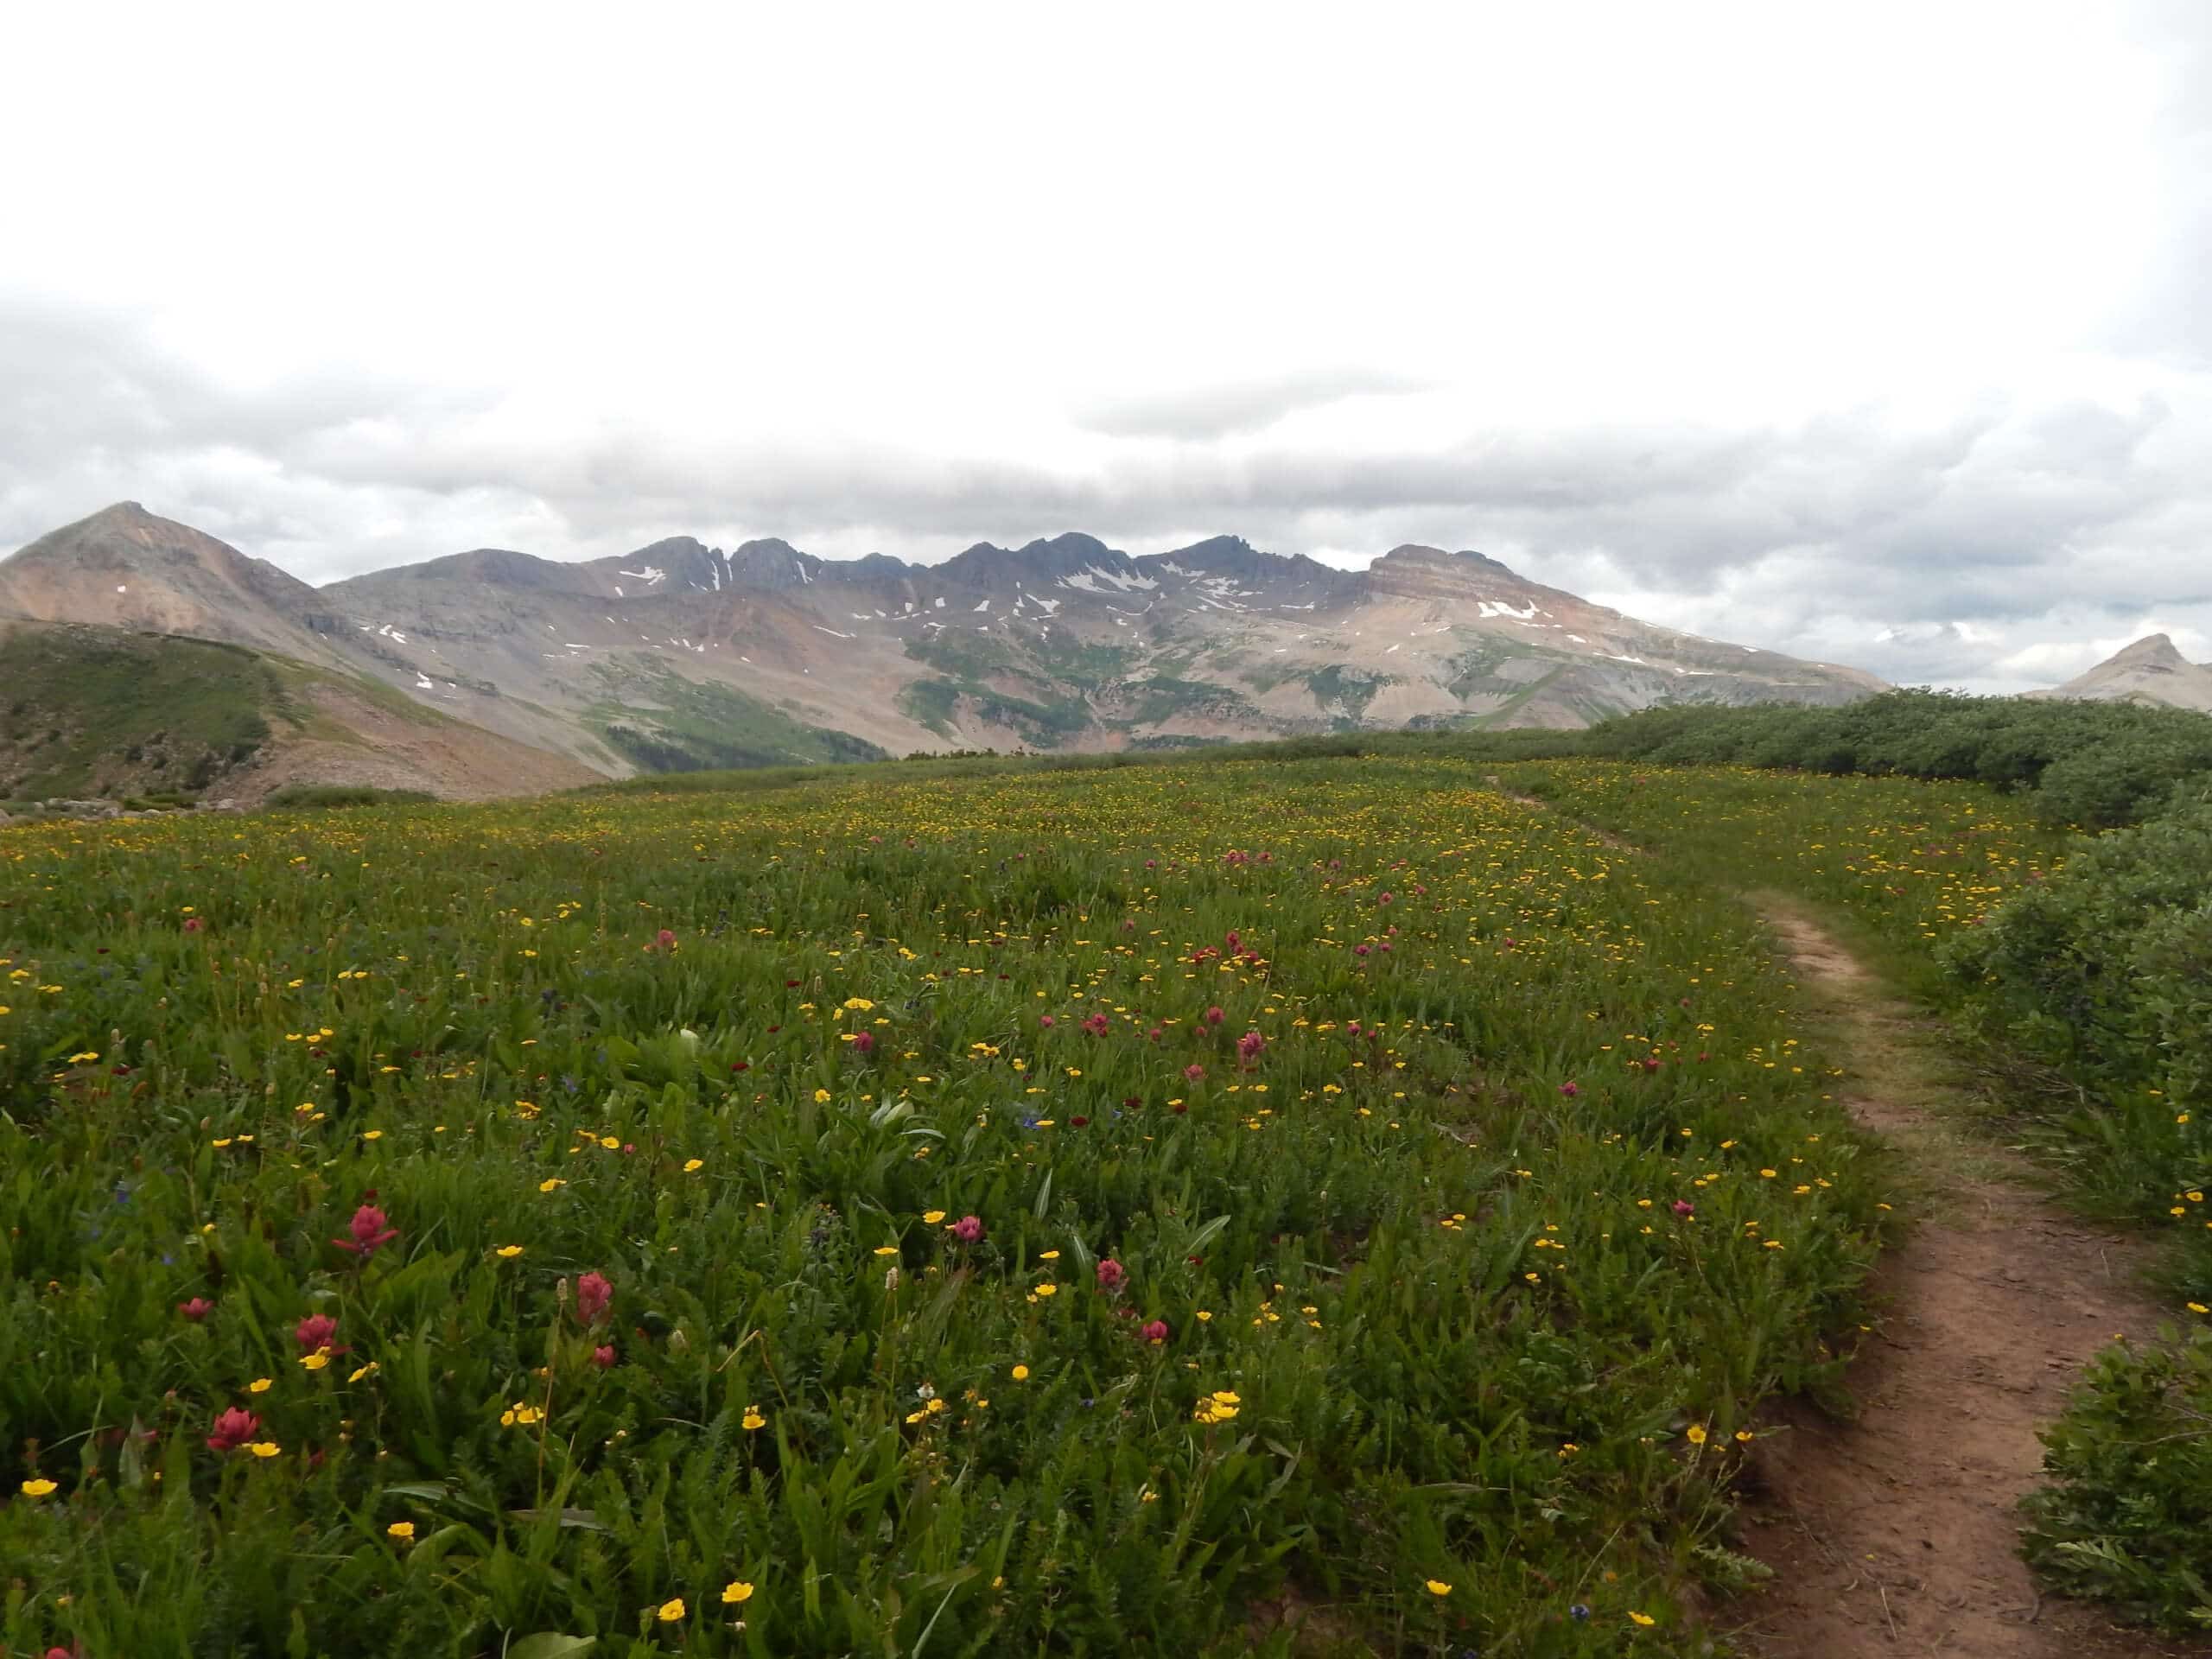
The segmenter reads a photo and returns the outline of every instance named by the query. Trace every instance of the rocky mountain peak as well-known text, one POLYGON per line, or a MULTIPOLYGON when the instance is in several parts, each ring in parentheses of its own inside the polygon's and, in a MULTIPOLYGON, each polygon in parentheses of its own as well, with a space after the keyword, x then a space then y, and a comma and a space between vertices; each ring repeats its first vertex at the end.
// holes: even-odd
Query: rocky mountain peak
POLYGON ((2194 666, 2180 652, 2168 634, 2158 632, 2134 641, 2107 659, 2107 666, 2126 665, 2153 671, 2176 671, 2194 666))
POLYGON ((2196 665, 2183 656, 2168 634, 2160 632, 2137 640, 2082 674, 2054 689, 2028 695, 2062 698, 2130 701, 2212 712, 2212 665, 2196 665))
POLYGON ((1479 552, 1470 550, 1452 552, 1425 544, 1404 543, 1393 548, 1376 559, 1375 565, 1431 566, 1475 572, 1516 582, 1524 580, 1503 563, 1479 552))
POLYGON ((1135 563, 1128 555, 1084 532, 1068 532, 1049 538, 1039 538, 1013 550, 990 543, 976 543, 938 568, 953 582, 980 587, 1017 582, 1042 585, 1090 570, 1105 570, 1125 575, 1135 572, 1135 563))
POLYGON ((0 612, 35 620, 86 622, 144 632, 169 632, 313 655, 316 650, 301 620, 315 605, 316 591, 266 561, 252 558, 200 530, 151 513, 136 501, 122 501, 40 537, 0 563, 0 612))
POLYGON ((727 556, 726 564, 734 585, 779 591, 798 588, 810 582, 822 561, 799 551, 782 538, 761 538, 746 541, 727 556))

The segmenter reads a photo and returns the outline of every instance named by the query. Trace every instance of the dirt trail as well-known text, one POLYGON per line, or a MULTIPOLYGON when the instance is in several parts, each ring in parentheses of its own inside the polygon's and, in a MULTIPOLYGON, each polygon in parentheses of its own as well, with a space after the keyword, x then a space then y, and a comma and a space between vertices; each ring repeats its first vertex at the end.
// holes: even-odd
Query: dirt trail
POLYGON ((1744 1599, 1743 1646, 1772 1659, 1861 1659, 1861 1656, 1943 1655, 1974 1659, 2079 1659, 2212 1653, 2212 1647, 2120 1627, 2096 1608, 2042 1598, 2017 1553, 2015 1501, 2035 1484, 2042 1452, 2035 1431, 2056 1415, 2084 1360, 2116 1333, 2149 1337, 2159 1316, 2131 1281, 2139 1248, 2037 1197, 2024 1160, 1961 1124, 1940 1080, 1941 1032, 1890 993, 1804 912, 1783 900, 1762 897, 1759 907, 1796 964, 1815 1014, 1834 1022, 1852 1069, 1847 1106, 1893 1146, 1923 1197, 1919 1224, 1883 1258, 1873 1281, 1880 1323, 1849 1376, 1859 1416, 1842 1424, 1795 1402, 1758 1444, 1744 1514, 1745 1548, 1776 1570, 1770 1588, 1744 1599))

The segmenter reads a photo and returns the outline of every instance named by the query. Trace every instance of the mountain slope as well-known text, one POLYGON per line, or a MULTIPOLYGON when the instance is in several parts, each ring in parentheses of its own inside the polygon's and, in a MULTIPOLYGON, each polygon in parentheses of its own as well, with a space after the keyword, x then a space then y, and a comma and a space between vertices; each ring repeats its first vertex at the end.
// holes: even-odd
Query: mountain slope
POLYGON ((2061 686, 2029 694, 2037 697, 2130 701, 2212 713, 2212 665, 2193 664, 2184 658, 2166 633, 2157 633, 2135 641, 2101 663, 2061 686))
POLYGON ((327 660, 331 654, 306 622, 319 609, 316 590, 264 560, 251 558, 197 530, 151 514, 136 502, 124 502, 43 536, 0 563, 0 613, 37 620, 86 622, 129 630, 175 634, 277 651, 308 660, 327 660))
MULTIPOLYGON (((400 631, 353 626, 313 587, 189 526, 154 515, 136 502, 123 502, 49 533, 0 562, 0 618, 67 622, 190 637, 275 652, 299 662, 360 673, 522 745, 572 755, 599 773, 626 769, 619 757, 569 719, 503 696, 493 684, 448 677, 442 684, 423 672, 423 655, 400 631)), ((465 582, 497 588, 525 579, 529 565, 547 564, 519 554, 477 553, 434 562, 465 582)))
POLYGON ((1578 726, 1608 714, 1665 702, 1846 701, 1882 688, 1872 677, 1654 627, 1522 578, 1483 555, 1399 547, 1361 573, 1268 554, 1227 536, 1165 554, 1134 556, 1075 533, 1010 549, 982 543, 934 567, 882 556, 825 562, 772 540, 723 553, 686 537, 580 565, 480 554, 379 572, 324 588, 321 600, 361 630, 400 632, 435 656, 433 678, 462 661, 516 696, 576 709, 581 719, 636 700, 634 687, 665 674, 742 691, 834 744, 848 739, 894 751, 956 747, 1108 747, 1420 723, 1578 726))
POLYGON ((594 775, 581 766, 466 725, 361 676, 219 642, 80 625, 0 620, 0 797, 10 799, 218 796, 251 803, 285 784, 365 785, 461 799, 538 791, 591 782, 594 775))
POLYGON ((48 537, 0 566, 0 607, 102 620, 116 559, 128 554, 141 588, 152 582, 141 545, 184 545, 214 578, 161 568, 177 595, 164 616, 200 607, 200 631, 359 668, 421 702, 607 772, 836 759, 951 747, 1116 749, 1403 726, 1579 726, 1607 715, 1667 702, 1846 702, 1882 688, 1872 676, 1658 628, 1535 582, 1481 554, 1400 546, 1358 572, 1265 552, 1229 535, 1140 557, 1073 532, 1009 549, 982 542, 935 566, 883 556, 830 562, 770 538, 724 551, 682 536, 621 556, 566 564, 508 550, 476 550, 311 588, 264 581, 256 561, 125 505, 48 537), (208 582, 217 580, 255 601, 209 616, 208 582))

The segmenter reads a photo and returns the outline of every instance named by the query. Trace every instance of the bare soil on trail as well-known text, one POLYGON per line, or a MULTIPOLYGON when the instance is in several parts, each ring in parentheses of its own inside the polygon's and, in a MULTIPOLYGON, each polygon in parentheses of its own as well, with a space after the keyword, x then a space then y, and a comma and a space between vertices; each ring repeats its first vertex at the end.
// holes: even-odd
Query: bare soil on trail
POLYGON ((1936 1050, 1929 1023, 1897 999, 1808 916, 1783 900, 1761 899, 1760 910, 1798 969, 1803 990, 1845 1040, 1847 1107, 1891 1144, 1924 1197, 1912 1232, 1884 1255, 1872 1287, 1879 1320, 1849 1372, 1857 1418, 1838 1422, 1802 1401, 1788 1402, 1765 1427, 1746 1471, 1742 1548, 1775 1570, 1770 1586, 1739 1601, 1737 1639, 1749 1652, 1782 1659, 1943 1655, 1974 1659, 2117 1659, 2117 1656, 2207 1656, 2212 1644, 2121 1626, 2101 1608, 2041 1596, 2017 1551, 2017 1501, 2036 1484, 2042 1459, 2036 1430, 2056 1416, 2085 1360, 2113 1336, 2151 1337, 2159 1314, 2133 1282, 2141 1246, 2086 1222, 2037 1195, 2025 1160, 1947 1121, 1938 1085, 1915 1099, 1910 1049, 1936 1050))

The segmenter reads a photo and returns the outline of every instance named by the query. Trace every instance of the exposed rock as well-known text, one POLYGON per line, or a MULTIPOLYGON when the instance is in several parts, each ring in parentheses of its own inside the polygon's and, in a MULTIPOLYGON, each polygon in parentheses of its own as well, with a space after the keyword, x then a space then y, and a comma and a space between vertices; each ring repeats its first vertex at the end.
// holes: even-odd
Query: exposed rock
POLYGON ((1652 626, 1523 577, 1484 554, 1395 547, 1362 572, 1269 553, 1231 535, 1136 558, 1078 531, 1007 548, 982 542, 933 567, 876 553, 854 561, 822 560, 771 537, 724 553, 689 537, 671 537, 618 556, 567 564, 509 550, 475 550, 312 588, 194 531, 124 505, 44 538, 0 567, 0 607, 106 621, 115 586, 175 589, 168 600, 141 595, 151 624, 350 666, 454 717, 618 775, 639 765, 728 764, 725 754, 806 760, 886 750, 1107 748, 1406 726, 1570 726, 1659 702, 1845 702, 1882 689, 1872 676, 1652 626))
POLYGON ((2212 664, 2196 664, 2184 658, 2168 635, 2161 632, 2133 642, 2112 657, 2059 687, 2029 694, 2035 696, 2097 700, 2122 700, 2212 713, 2212 664))

